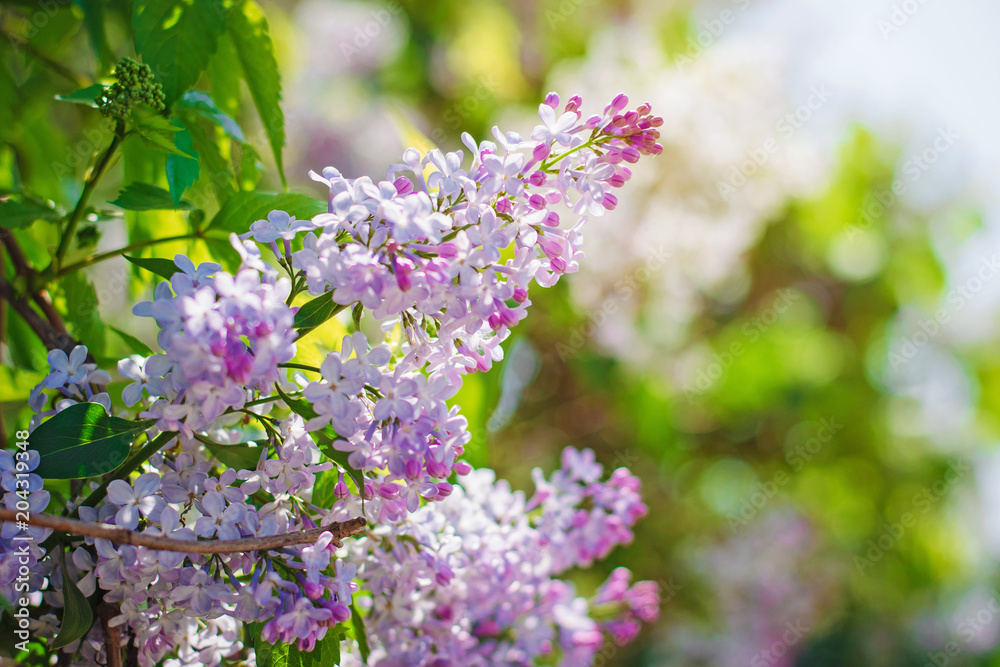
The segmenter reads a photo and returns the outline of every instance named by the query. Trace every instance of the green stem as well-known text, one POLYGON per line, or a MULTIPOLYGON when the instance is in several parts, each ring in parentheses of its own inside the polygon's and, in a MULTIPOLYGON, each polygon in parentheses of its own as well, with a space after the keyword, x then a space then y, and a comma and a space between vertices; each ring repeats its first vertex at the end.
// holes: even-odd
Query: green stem
POLYGON ((56 273, 56 277, 60 277, 70 273, 107 260, 123 254, 138 250, 158 244, 199 238, 200 232, 193 232, 191 233, 137 242, 121 248, 91 255, 78 262, 62 268, 56 273))
POLYGON ((146 444, 142 449, 127 460, 81 503, 80 507, 93 507, 106 496, 108 486, 113 480, 124 479, 167 444, 171 440, 177 436, 178 432, 162 432, 154 439, 146 444))
POLYGON ((285 368, 302 370, 309 371, 317 373, 321 373, 320 369, 316 367, 303 364, 293 363, 287 363, 283 364, 279 364, 279 368, 285 368))
POLYGON ((93 168, 88 175, 79 199, 75 207, 68 217, 67 225, 60 240, 54 261, 54 266, 58 274, 64 258, 76 233, 78 225, 83 216, 88 200, 110 164, 111 160, 124 138, 124 123, 119 120, 115 130, 114 136, 108 148, 101 154, 93 168))
POLYGON ((569 155, 579 150, 589 147, 593 144, 593 140, 589 140, 577 147, 571 149, 560 155, 552 157, 547 160, 543 161, 539 169, 542 171, 546 171, 552 167, 555 164, 562 160, 569 155))

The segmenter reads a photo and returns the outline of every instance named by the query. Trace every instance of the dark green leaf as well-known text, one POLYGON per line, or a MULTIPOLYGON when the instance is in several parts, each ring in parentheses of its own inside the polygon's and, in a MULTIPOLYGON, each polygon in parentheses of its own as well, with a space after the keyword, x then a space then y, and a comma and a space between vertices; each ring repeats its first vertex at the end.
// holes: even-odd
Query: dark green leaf
POLYGON ((183 93, 194 85, 216 50, 219 37, 225 30, 225 4, 219 0, 200 0, 189 2, 177 2, 173 0, 135 0, 133 15, 134 42, 136 51, 151 68, 155 78, 162 86, 168 107, 172 105, 183 93))
POLYGON ((241 93, 240 84, 241 66, 232 41, 228 35, 224 33, 219 39, 217 52, 210 61, 207 72, 213 98, 219 109, 228 114, 235 115, 240 111, 240 101, 241 93))
POLYGON ((173 261, 160 258, 147 258, 133 257, 122 255, 125 259, 133 264, 169 280, 176 273, 181 270, 175 265, 173 261))
POLYGON ((228 232, 245 233, 252 223, 265 218, 272 210, 282 210, 299 219, 310 219, 320 213, 326 212, 327 204, 306 195, 294 193, 284 193, 278 194, 258 192, 239 192, 228 200, 226 204, 215 216, 206 228, 228 232))
POLYGON ((114 55, 109 46, 105 30, 104 4, 106 0, 73 0, 75 4, 83 10, 85 25, 102 70, 107 71, 111 66, 114 60, 114 55))
POLYGON ((193 113, 180 111, 180 120, 192 138, 194 149, 200 157, 200 177, 210 182, 220 206, 224 205, 237 191, 234 181, 235 177, 231 165, 220 149, 219 145, 212 133, 206 132, 198 121, 200 117, 193 113))
MULTIPOLYGON (((167 156, 166 167, 166 173, 171 197, 175 206, 179 206, 181 202, 181 197, 186 190, 194 184, 198 177, 200 172, 198 160, 173 154, 167 156)), ((186 153, 197 156, 191 135, 187 130, 182 130, 175 135, 175 144, 177 148, 186 153)))
POLYGON ((317 414, 310 403, 304 399, 291 397, 284 393, 280 386, 275 386, 276 391, 281 397, 283 402, 294 412, 307 420, 314 418, 317 414))
POLYGON ((359 302, 352 310, 352 320, 354 325, 355 331, 361 331, 361 320, 364 312, 364 308, 363 304, 359 302))
POLYGON ((356 606, 353 602, 351 605, 351 620, 355 638, 359 644, 362 662, 366 664, 371 651, 368 641, 367 634, 363 618, 358 611, 356 606))
POLYGON ((56 99, 63 101, 90 106, 95 108, 97 107, 96 100, 97 96, 105 90, 104 84, 96 83, 68 94, 62 95, 57 95, 56 99))
POLYGON ((238 123, 229 115, 219 110, 211 96, 205 92, 197 91, 190 91, 184 94, 176 106, 176 110, 189 110, 202 117, 211 120, 217 124, 231 137, 240 142, 245 142, 244 134, 238 123))
POLYGON ((176 204, 170 192, 157 186, 145 183, 132 183, 124 188, 115 200, 109 203, 124 209, 136 211, 182 209, 189 210, 194 207, 188 202, 182 201, 176 204))
POLYGON ((343 635, 335 630, 330 630, 322 640, 318 641, 312 652, 300 652, 294 644, 271 644, 263 640, 261 636, 263 624, 259 623, 245 624, 249 641, 255 652, 257 667, 327 667, 339 665, 341 661, 340 644, 343 635))
POLYGON ((206 446, 216 459, 228 467, 240 470, 256 470, 263 448, 242 444, 226 445, 215 443, 206 446))
POLYGON ((298 332, 300 338, 324 323, 345 307, 332 301, 332 292, 327 292, 302 305, 295 314, 294 327, 298 332))
POLYGON ((8 228, 24 228, 29 226, 39 219, 54 221, 59 220, 62 216, 52 203, 21 195, 14 195, 0 199, 0 227, 8 228))
POLYGON ((69 575, 65 561, 65 553, 61 561, 61 568, 63 583, 63 600, 64 604, 59 632, 48 647, 52 650, 59 649, 73 642, 87 634, 93 624, 93 613, 89 602, 69 575))
POLYGON ((130 334, 114 327, 107 327, 120 337, 126 345, 131 353, 146 357, 153 355, 153 351, 141 340, 130 334))
POLYGON ((282 183, 287 187, 283 169, 282 150, 285 141, 284 116, 280 105, 281 97, 281 84, 278 66, 269 32, 267 20, 260 6, 252 0, 248 0, 241 5, 233 8, 228 17, 228 33, 235 47, 248 86, 271 146, 282 183))
POLYGON ((102 405, 95 403, 80 403, 66 408, 38 426, 29 436, 29 446, 40 454, 41 460, 35 472, 45 479, 74 479, 102 475, 114 470, 126 460, 132 443, 138 435, 155 424, 155 420, 132 421, 109 416, 102 405))

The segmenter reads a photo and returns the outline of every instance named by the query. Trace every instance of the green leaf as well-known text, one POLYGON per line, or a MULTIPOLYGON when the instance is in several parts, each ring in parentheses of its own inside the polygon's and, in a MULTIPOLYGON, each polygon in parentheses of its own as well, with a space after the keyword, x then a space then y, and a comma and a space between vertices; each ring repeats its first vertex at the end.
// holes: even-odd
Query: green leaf
POLYGON ((176 202, 170 192, 157 186, 145 183, 132 183, 124 188, 115 200, 110 203, 123 209, 137 211, 180 209, 189 210, 194 207, 188 202, 184 201, 176 202))
POLYGON ((173 0, 135 0, 133 14, 134 45, 143 62, 151 67, 156 81, 162 85, 168 108, 195 84, 216 50, 219 37, 225 32, 225 4, 219 0, 203 0, 180 2, 173 0))
POLYGON ((305 335, 319 326, 344 309, 344 306, 336 303, 332 300, 332 292, 327 292, 301 305, 295 315, 294 326, 300 339, 305 335))
POLYGON ((363 618, 358 611, 356 605, 352 602, 351 607, 351 620, 355 638, 359 644, 362 662, 366 664, 371 651, 368 641, 367 634, 363 618))
POLYGON ((147 258, 133 257, 122 255, 126 260, 137 266, 169 280, 176 273, 181 271, 173 261, 160 258, 147 258))
POLYGON ((312 652, 300 652, 295 644, 270 644, 262 639, 261 634, 263 627, 263 622, 245 624, 249 642, 255 651, 257 667, 329 667, 339 665, 341 661, 340 644, 343 634, 334 630, 328 631, 323 640, 318 641, 312 652))
POLYGON ((243 70, 245 79, 269 140, 283 186, 288 187, 283 170, 282 150, 285 141, 284 116, 280 105, 281 97, 281 80, 267 21, 260 6, 251 0, 247 0, 240 6, 234 7, 228 18, 228 34, 233 43, 243 70))
POLYGON ((95 403, 78 403, 63 410, 38 426, 28 437, 29 447, 37 451, 41 458, 38 468, 34 472, 44 479, 74 479, 103 475, 116 469, 127 459, 132 443, 138 435, 155 424, 156 420, 132 421, 109 416, 102 405, 95 403))
POLYGON ((168 120, 158 114, 145 112, 135 109, 132 114, 133 124, 133 129, 149 146, 168 153, 190 158, 197 157, 182 151, 176 144, 175 134, 179 132, 181 128, 173 124, 168 120))
POLYGON ((240 142, 246 141, 242 130, 238 123, 229 115, 219 110, 211 96, 207 93, 199 91, 189 91, 182 96, 175 108, 177 110, 188 110, 219 125, 230 137, 240 142))
POLYGON ((51 202, 44 201, 28 196, 19 194, 0 199, 0 227, 9 228, 24 228, 29 226, 39 219, 54 221, 60 220, 62 216, 51 202))
MULTIPOLYGON (((175 206, 180 206, 183 193, 196 182, 200 172, 199 164, 197 159, 172 154, 167 157, 166 164, 166 174, 172 199, 175 206)), ((186 130, 181 130, 175 137, 175 144, 179 150, 197 157, 197 153, 194 148, 191 134, 186 130)))
POLYGON ((252 223, 265 218, 272 210, 282 210, 297 218, 308 219, 327 211, 327 204, 304 194, 290 193, 239 192, 229 199, 219 212, 215 216, 206 228, 228 232, 245 233, 252 223))
POLYGON ((109 327, 110 330, 119 336, 126 345, 131 353, 146 357, 153 355, 155 353, 145 343, 136 337, 128 333, 114 327, 109 327))
POLYGON ((14 366, 33 371, 48 371, 47 350, 36 334, 14 309, 8 309, 8 317, 6 321, 6 341, 14 366))
POLYGON ((200 164, 205 168, 201 170, 201 178, 208 179, 215 193, 218 202, 222 207, 237 191, 234 181, 235 176, 229 162, 222 152, 214 136, 204 130, 198 122, 199 117, 195 113, 179 111, 181 122, 192 138, 194 149, 200 157, 200 164))
MULTIPOLYGON (((73 272, 63 277, 59 284, 65 299, 65 318, 71 334, 82 343, 87 346, 90 353, 95 356, 103 355, 106 345, 106 329, 101 319, 97 293, 92 283, 83 272, 73 272)), ((120 289, 125 290, 123 285, 120 289)))
POLYGON ((225 445, 217 443, 206 444, 207 449, 222 463, 228 467, 240 470, 255 470, 264 448, 243 444, 225 445))
POLYGON ((106 0, 73 0, 75 4, 83 10, 85 25, 102 70, 107 71, 113 63, 114 55, 109 45, 105 30, 104 4, 106 0))
POLYGON ((89 106, 97 108, 96 97, 105 90, 105 85, 96 83, 68 94, 62 95, 56 95, 56 99, 63 101, 89 106))
POLYGON ((66 646, 87 634, 93 624, 93 613, 89 602, 69 575, 66 565, 64 553, 61 562, 61 568, 63 583, 63 600, 64 604, 60 628, 57 635, 49 645, 49 649, 54 650, 66 646))

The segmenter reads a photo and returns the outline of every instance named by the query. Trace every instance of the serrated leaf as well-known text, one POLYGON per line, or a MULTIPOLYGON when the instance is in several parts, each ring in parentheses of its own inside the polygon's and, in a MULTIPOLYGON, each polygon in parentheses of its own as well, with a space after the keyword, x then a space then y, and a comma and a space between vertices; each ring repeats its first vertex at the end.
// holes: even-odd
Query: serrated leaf
POLYGON ((179 132, 180 128, 158 114, 145 114, 135 109, 132 115, 134 123, 133 129, 146 144, 154 148, 168 153, 190 158, 195 157, 181 150, 175 143, 176 139, 175 134, 179 132))
POLYGON ((203 165, 202 178, 208 178, 216 196, 218 202, 222 207, 237 191, 234 181, 235 176, 228 160, 223 155, 215 138, 205 131, 198 122, 198 116, 190 112, 180 111, 180 120, 192 138, 194 149, 199 156, 201 165, 203 165))
MULTIPOLYGON (((167 158, 165 169, 171 197, 175 206, 180 206, 182 202, 181 198, 184 192, 195 183, 200 173, 199 160, 170 153, 167 158)), ((181 130, 175 136, 174 142, 178 149, 188 154, 197 156, 191 135, 187 130, 181 130)))
POLYGON ((114 327, 107 327, 120 337, 131 353, 146 357, 153 355, 155 353, 145 343, 136 337, 128 333, 114 327))
POLYGON ((195 84, 216 50, 219 37, 224 33, 226 26, 226 6, 219 0, 202 0, 183 2, 172 0, 135 0, 133 14, 134 45, 143 62, 151 67, 156 81, 162 85, 168 108, 187 90, 195 84))
POLYGON ((188 110, 219 125, 230 137, 240 142, 245 142, 245 137, 239 125, 232 117, 218 109, 217 105, 209 94, 201 91, 189 91, 183 95, 176 105, 175 110, 188 110))
POLYGON ((173 261, 160 258, 149 258, 133 257, 122 255, 126 260, 137 266, 169 280, 176 273, 180 272, 180 270, 173 261))
POLYGON ((300 219, 309 219, 327 210, 327 204, 304 194, 290 193, 239 192, 232 196, 215 216, 206 228, 220 231, 242 233, 246 232, 252 223, 265 218, 272 210, 280 210, 300 219))
POLYGON ((109 203, 123 209, 135 211, 160 210, 169 210, 178 209, 189 210, 194 207, 187 201, 175 202, 171 193, 157 186, 145 183, 132 183, 123 189, 115 200, 109 203))
POLYGON ((212 444, 206 444, 206 448, 222 463, 228 467, 238 470, 255 470, 264 449, 244 444, 225 445, 216 443, 212 444))
POLYGON ((54 221, 60 220, 62 216, 52 203, 40 200, 23 195, 13 195, 0 199, 0 227, 9 228, 24 228, 29 226, 39 219, 54 221))
POLYGON ((73 92, 63 95, 56 95, 56 99, 63 101, 89 106, 97 108, 96 98, 105 90, 104 84, 96 83, 73 92))
POLYGON ((89 602, 69 575, 66 565, 65 554, 61 560, 61 568, 63 583, 63 609, 59 632, 49 645, 49 649, 53 650, 61 648, 85 636, 93 624, 93 613, 89 602))
POLYGON ((247 0, 230 12, 228 19, 228 34, 232 41, 243 70, 245 79, 272 149, 282 184, 287 187, 283 167, 282 150, 285 141, 284 116, 281 107, 281 79, 266 18, 260 6, 251 0, 247 0))
POLYGON ((335 303, 332 299, 332 292, 327 292, 301 305, 294 317, 294 327, 297 331, 300 338, 324 323, 336 314, 343 310, 345 306, 335 303))
POLYGON ((63 410, 38 426, 28 437, 29 448, 39 451, 40 459, 39 466, 34 472, 44 479, 75 479, 103 475, 116 469, 127 459, 132 443, 138 435, 155 424, 156 420, 132 421, 109 416, 102 405, 95 403, 78 403, 63 410))
POLYGON ((351 612, 351 620, 355 638, 358 641, 362 662, 367 665, 368 658, 371 652, 363 617, 359 613, 355 604, 353 602, 350 606, 351 612))
POLYGON ((263 640, 261 636, 263 624, 258 622, 245 625, 250 643, 255 651, 257 667, 329 667, 339 665, 341 661, 340 644, 342 635, 334 630, 329 630, 323 640, 318 641, 312 652, 300 652, 295 644, 271 644, 263 640))

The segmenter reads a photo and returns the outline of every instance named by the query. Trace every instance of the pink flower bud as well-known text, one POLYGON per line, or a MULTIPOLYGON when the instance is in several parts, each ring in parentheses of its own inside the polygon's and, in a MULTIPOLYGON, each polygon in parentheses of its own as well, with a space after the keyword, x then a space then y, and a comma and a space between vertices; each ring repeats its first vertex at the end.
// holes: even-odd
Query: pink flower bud
POLYGON ((535 147, 532 154, 534 161, 538 162, 543 160, 549 156, 551 152, 551 146, 546 143, 542 143, 535 147))
POLYGON ((545 98, 544 103, 554 109, 558 107, 560 100, 559 95, 554 92, 549 92, 545 98))
POLYGON ((613 195, 607 192, 602 199, 602 204, 605 209, 609 210, 613 210, 617 207, 618 202, 617 198, 613 195))
POLYGON ((401 176, 396 179, 393 184, 400 195, 404 195, 413 191, 413 184, 408 178, 401 176))

